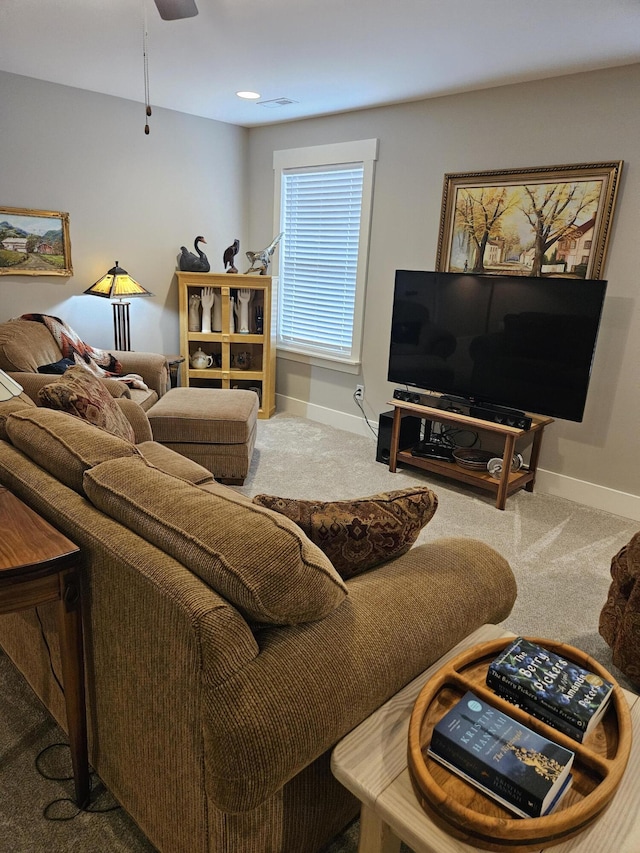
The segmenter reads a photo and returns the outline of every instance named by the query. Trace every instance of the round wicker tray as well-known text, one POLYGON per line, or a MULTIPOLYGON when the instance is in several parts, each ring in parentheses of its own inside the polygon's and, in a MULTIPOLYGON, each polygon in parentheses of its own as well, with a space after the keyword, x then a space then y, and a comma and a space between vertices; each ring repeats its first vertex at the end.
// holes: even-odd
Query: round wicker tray
POLYGON ((513 853, 523 853, 558 844, 586 828, 602 813, 615 793, 627 763, 631 746, 631 721, 629 709, 621 689, 611 674, 597 662, 576 648, 549 639, 531 638, 537 643, 612 681, 615 686, 612 699, 603 718, 581 744, 497 696, 485 683, 488 665, 506 646, 505 638, 501 638, 477 646, 454 658, 427 683, 417 698, 410 720, 408 748, 408 767, 413 786, 422 807, 436 823, 451 834, 483 849, 513 853), (572 787, 552 814, 537 818, 519 818, 431 759, 426 753, 433 727, 467 690, 473 690, 478 697, 542 734, 575 752, 572 787))

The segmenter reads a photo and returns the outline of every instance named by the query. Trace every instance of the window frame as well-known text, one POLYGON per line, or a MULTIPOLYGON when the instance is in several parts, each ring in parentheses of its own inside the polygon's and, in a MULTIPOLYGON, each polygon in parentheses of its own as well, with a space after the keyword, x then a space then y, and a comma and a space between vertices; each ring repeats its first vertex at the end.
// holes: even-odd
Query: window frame
MULTIPOLYGON (((273 151, 274 187, 274 220, 276 233, 284 230, 281 223, 283 174, 286 170, 325 167, 338 167, 350 164, 361 164, 363 168, 363 180, 357 268, 356 276, 352 344, 350 356, 329 355, 325 352, 282 341, 279 336, 279 327, 276 343, 278 357, 353 373, 359 372, 361 364, 365 301, 372 213, 375 166, 378 155, 378 138, 273 151)), ((279 262, 276 255, 274 276, 278 276, 279 262)), ((280 301, 283 288, 281 279, 278 283, 278 292, 280 301)))

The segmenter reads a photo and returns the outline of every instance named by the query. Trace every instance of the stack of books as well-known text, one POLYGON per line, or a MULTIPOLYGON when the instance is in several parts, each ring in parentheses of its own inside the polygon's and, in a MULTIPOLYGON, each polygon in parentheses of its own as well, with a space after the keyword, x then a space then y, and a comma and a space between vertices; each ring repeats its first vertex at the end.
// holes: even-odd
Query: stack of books
POLYGON ((613 684, 594 673, 542 647, 519 637, 511 643, 497 659, 490 664, 486 680, 487 685, 499 695, 551 726, 580 742, 598 723, 605 711, 613 691, 613 684))
POLYGON ((435 760, 519 816, 524 817, 537 817, 550 813, 569 787, 574 753, 540 735, 479 699, 474 693, 468 692, 434 727, 428 753, 435 760))
MULTIPOLYGON (((570 786, 574 752, 532 730, 478 698, 473 692, 467 692, 442 718, 433 729, 428 755, 520 817, 539 817, 552 812, 570 786)), ((581 742, 602 718, 612 694, 614 684, 553 652, 520 637, 511 643, 489 666, 486 682, 496 693, 556 729, 581 742)))

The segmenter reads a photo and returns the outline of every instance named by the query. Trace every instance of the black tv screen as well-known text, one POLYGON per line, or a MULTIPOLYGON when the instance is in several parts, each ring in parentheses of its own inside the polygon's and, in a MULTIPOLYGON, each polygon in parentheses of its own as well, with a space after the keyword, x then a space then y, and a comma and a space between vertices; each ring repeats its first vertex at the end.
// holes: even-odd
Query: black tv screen
POLYGON ((551 278, 396 270, 388 377, 389 381, 443 394, 573 421, 582 421, 607 281, 561 278, 551 278))

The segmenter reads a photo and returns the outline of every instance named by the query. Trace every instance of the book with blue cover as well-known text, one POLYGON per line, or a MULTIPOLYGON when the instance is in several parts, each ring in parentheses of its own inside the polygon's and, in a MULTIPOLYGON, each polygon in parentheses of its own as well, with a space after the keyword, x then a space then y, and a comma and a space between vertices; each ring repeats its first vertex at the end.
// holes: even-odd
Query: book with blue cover
POLYGON ((427 754, 520 817, 537 817, 547 814, 555 807, 570 785, 574 753, 537 733, 481 700, 469 690, 442 718, 434 727, 427 754))
POLYGON ((605 711, 613 690, 613 684, 596 674, 553 652, 518 636, 490 665, 487 674, 486 683, 499 695, 524 709, 529 713, 580 742, 598 723, 605 711))

